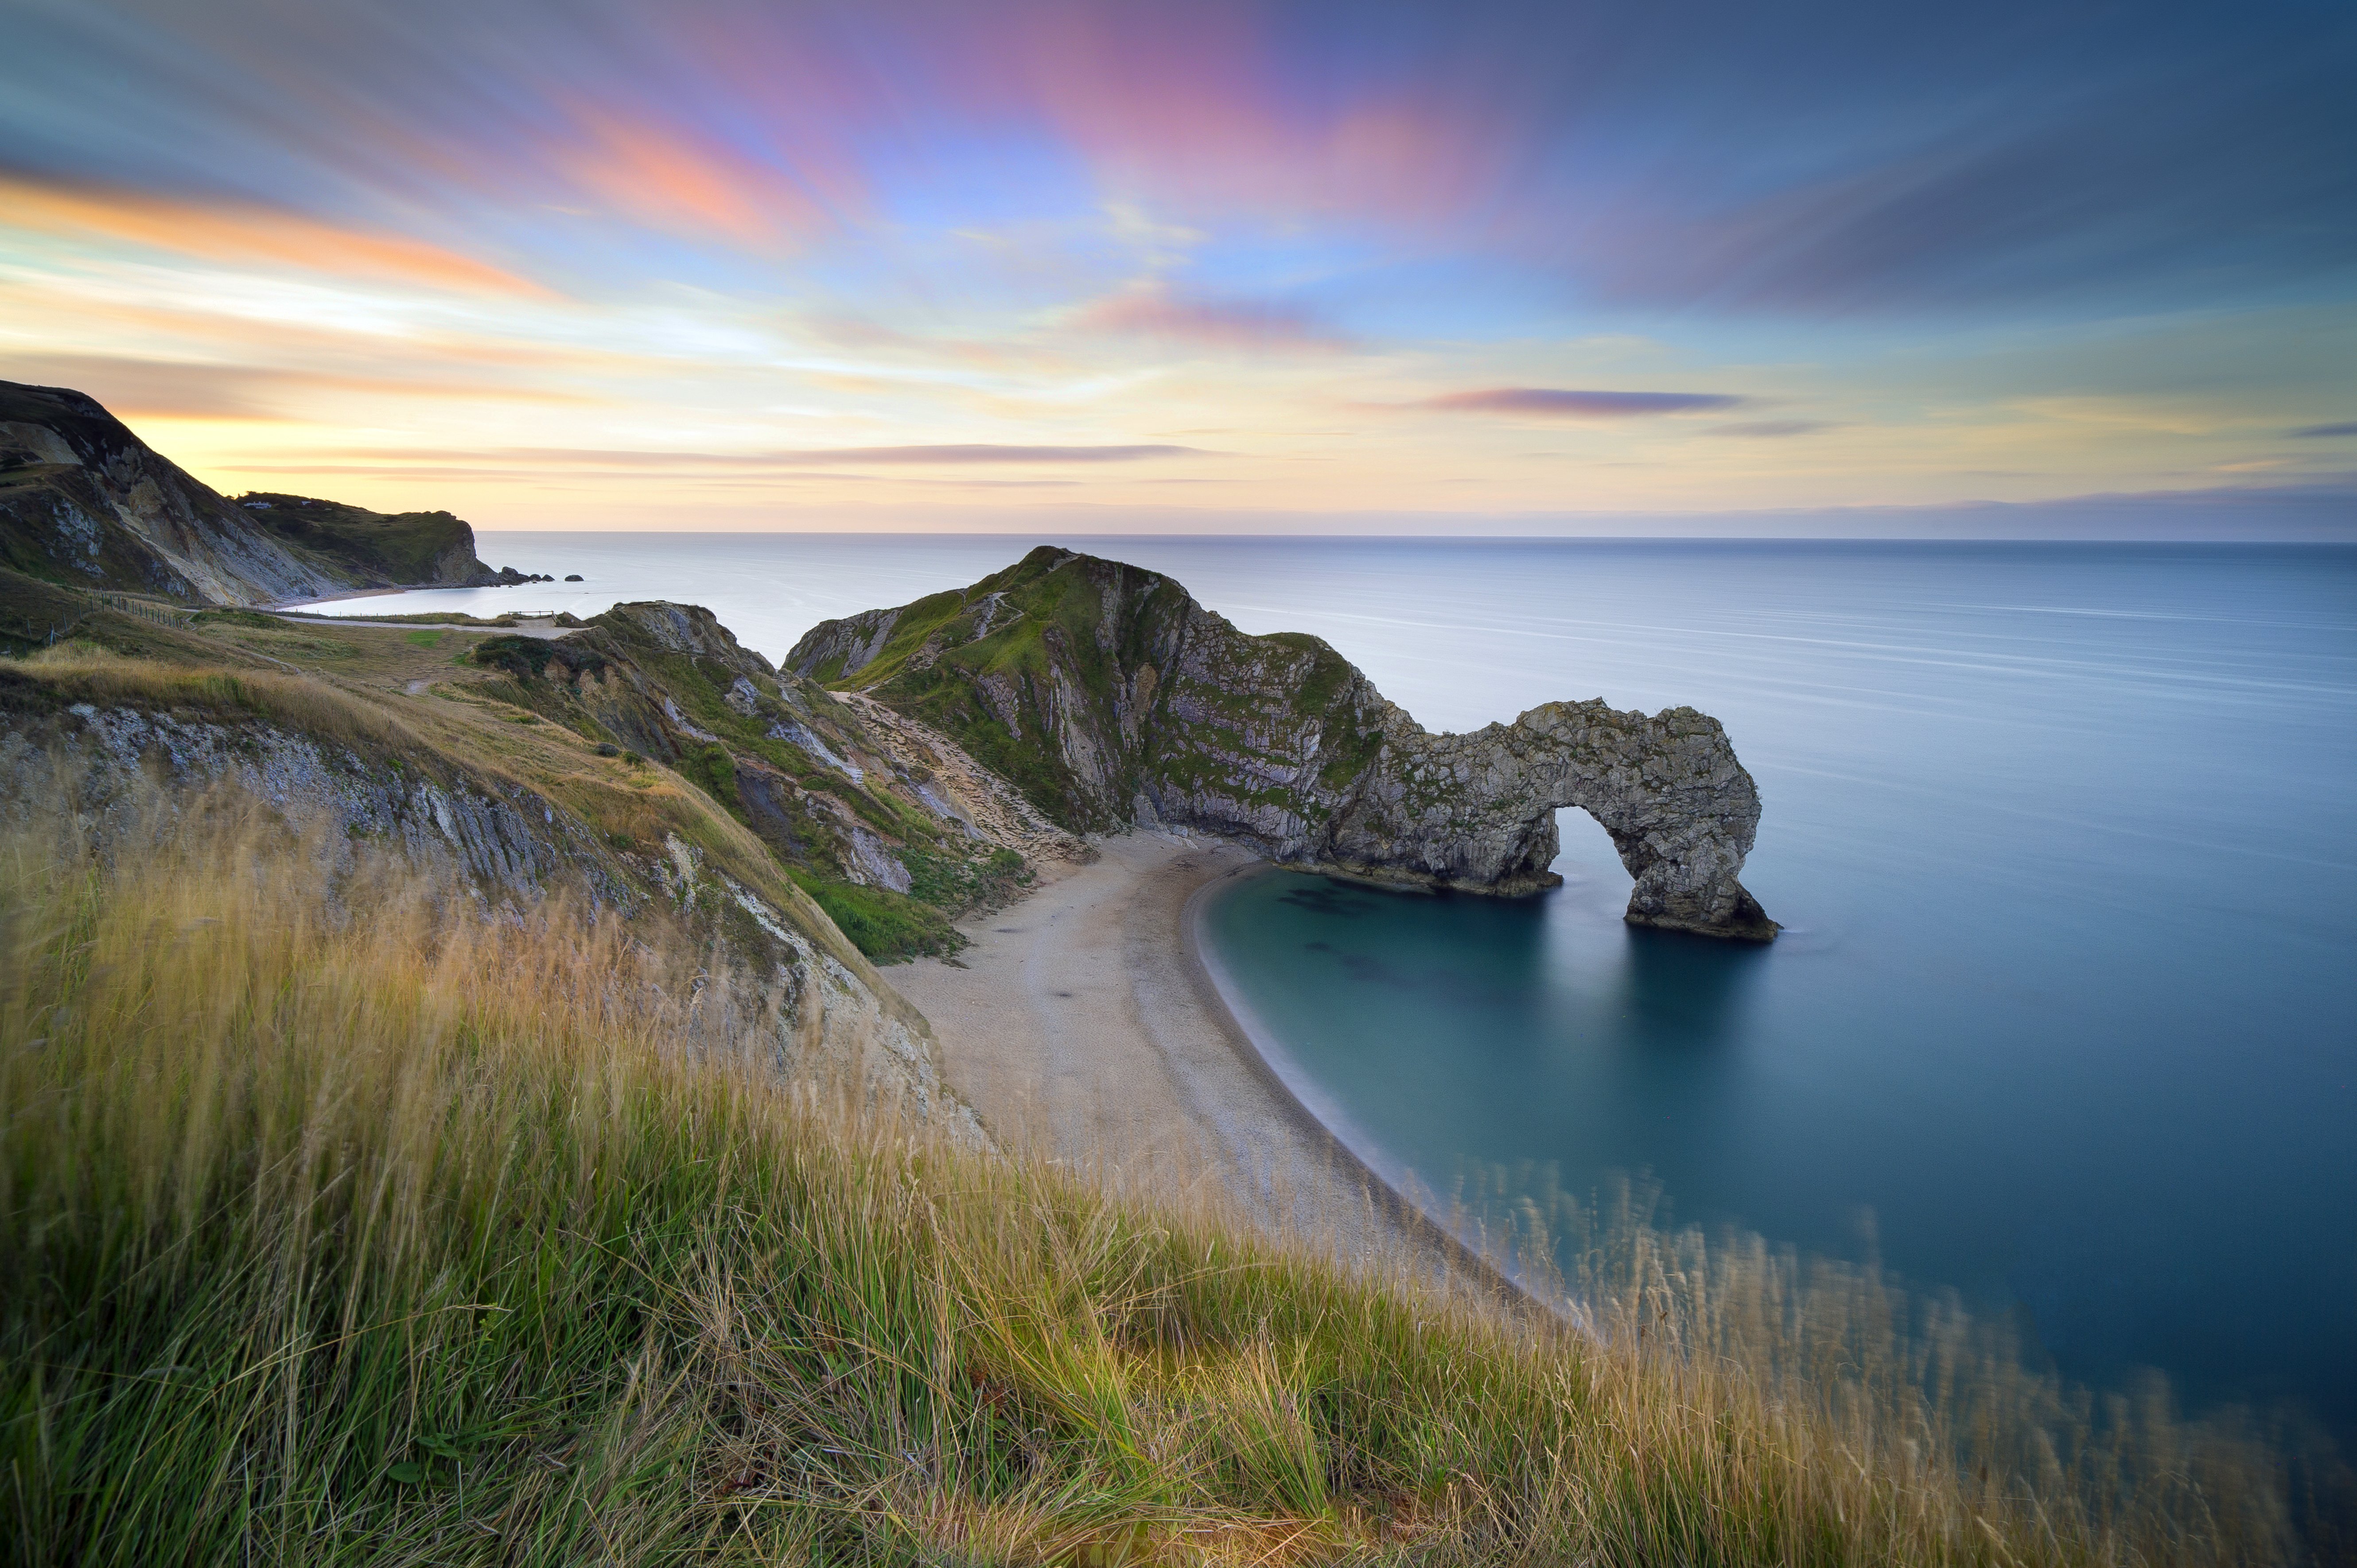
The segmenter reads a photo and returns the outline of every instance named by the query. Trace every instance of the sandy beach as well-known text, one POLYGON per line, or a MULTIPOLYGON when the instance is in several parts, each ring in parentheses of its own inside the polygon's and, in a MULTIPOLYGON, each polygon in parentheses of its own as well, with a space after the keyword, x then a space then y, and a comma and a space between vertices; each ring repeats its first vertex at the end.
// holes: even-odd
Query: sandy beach
POLYGON ((1190 902, 1224 879, 1262 870, 1258 857, 1218 841, 1143 830, 1094 842, 1101 857, 1089 865, 1050 865, 1039 888, 1011 907, 962 924, 972 943, 952 963, 926 958, 888 972, 891 983, 933 1023, 949 1079, 1001 1142, 1107 1170, 1167 1195, 1189 1190, 1229 1198, 1259 1223, 1318 1237, 1352 1262, 1404 1261, 1429 1278, 1463 1271, 1469 1261, 1445 1236, 1406 1206, 1300 1106, 1265 1065, 1194 954, 1189 934, 1190 902))

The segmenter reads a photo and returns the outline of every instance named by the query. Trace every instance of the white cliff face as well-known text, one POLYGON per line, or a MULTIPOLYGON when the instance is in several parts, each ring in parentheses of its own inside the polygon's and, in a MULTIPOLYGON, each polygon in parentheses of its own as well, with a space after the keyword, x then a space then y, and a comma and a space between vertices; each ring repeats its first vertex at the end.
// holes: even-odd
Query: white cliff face
POLYGON ((1470 735, 1431 735, 1383 697, 1348 661, 1315 637, 1248 637, 1159 575, 1046 548, 970 591, 816 628, 787 660, 789 669, 852 685, 991 757, 1050 815, 1075 829, 1118 827, 1144 818, 1241 839, 1278 861, 1378 879, 1515 895, 1551 886, 1557 808, 1585 808, 1607 829, 1634 879, 1630 921, 1737 939, 1769 940, 1778 929, 1738 882, 1760 813, 1758 792, 1717 721, 1686 707, 1651 715, 1616 711, 1601 701, 1552 703, 1470 735))

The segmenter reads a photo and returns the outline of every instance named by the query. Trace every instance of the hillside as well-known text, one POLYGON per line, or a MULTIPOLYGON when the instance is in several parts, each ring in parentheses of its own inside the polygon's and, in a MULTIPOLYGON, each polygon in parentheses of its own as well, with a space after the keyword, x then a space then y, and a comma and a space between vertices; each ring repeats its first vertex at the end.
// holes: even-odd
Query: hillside
POLYGON ((1425 1282, 1402 1260, 1332 1257, 1323 1238, 1274 1237, 1188 1193, 1186 1172, 1127 1168, 1125 1189, 996 1149, 944 1082, 931 1032, 845 936, 865 912, 942 914, 1023 852, 1086 854, 944 736, 878 703, 777 672, 694 607, 629 604, 582 626, 363 627, 96 595, 0 575, 0 1451, 9 1467, 0 1535, 27 1564, 195 1562, 1450 1563, 2106 1564, 2276 1561, 2287 1553, 2286 1496, 2270 1455, 2146 1402, 2093 1414, 1941 1304, 1921 1311, 1879 1279, 1620 1224, 1596 1231, 1570 1319, 1425 1282))
POLYGON ((605 744, 621 746, 676 768, 753 832, 871 957, 955 950, 952 917, 1004 901, 1030 878, 1035 859, 1083 859, 1092 853, 946 738, 877 704, 838 698, 810 682, 778 671, 700 607, 646 602, 619 606, 560 639, 496 636, 473 644, 468 662, 491 675, 478 689, 605 744))
MULTIPOLYGON (((216 671, 244 671, 303 683, 319 702, 380 717, 451 770, 507 776, 576 821, 590 843, 660 845, 670 830, 759 863, 764 877, 807 896, 866 957, 882 961, 957 947, 952 918, 1007 899, 1032 877, 1038 860, 1086 858, 1091 853, 946 739, 876 705, 840 698, 770 667, 701 608, 657 603, 621 606, 587 624, 389 628, 239 611, 177 612, 152 601, 107 599, 0 571, 0 648, 86 650, 138 660, 145 673, 125 688, 132 712, 153 720, 216 671), (683 803, 685 823, 649 819, 644 805, 683 803)), ((41 693, 77 664, 55 652, 10 676, 0 695, 35 738, 60 726, 64 698, 41 693)))
POLYGON ((829 1061, 782 1049, 776 1015, 734 991, 688 897, 627 921, 565 899, 529 908, 453 897, 447 876, 376 842, 287 833, 247 794, 203 811, 109 822, 113 854, 96 852, 55 795, 17 796, 0 827, 0 1541, 26 1568, 170 1563, 711 1564, 1674 1564, 2008 1568, 2272 1562, 2287 1546, 2273 1476, 2229 1468, 2235 1449, 2138 1405, 2101 1439, 2038 1381, 1995 1382, 1950 1314, 1932 1340, 1910 1338, 1909 1307, 1870 1275, 1803 1276, 1761 1254, 1626 1227, 1601 1232, 1580 1288, 1593 1332, 1326 1256, 1317 1238, 1270 1239, 1138 1170, 1125 1194, 1055 1165, 997 1155, 842 1086, 829 1061), (1963 1377, 1969 1400, 1922 1397, 1963 1377))
POLYGON ((1469 735, 1428 734, 1322 639, 1299 633, 1246 636, 1159 574, 1045 545, 972 586, 814 627, 786 659, 791 672, 870 697, 947 735, 1016 784, 1050 818, 1076 831, 1112 831, 1135 822, 1179 824, 1245 842, 1274 860, 1383 881, 1512 895, 1553 886, 1559 807, 1583 807, 1607 829, 1633 880, 1629 921, 1738 940, 1770 940, 1779 929, 1738 880, 1760 819, 1759 793, 1716 719, 1682 706, 1651 715, 1616 711, 1601 701, 1552 703, 1469 735))
POLYGON ((293 550, 333 562, 340 569, 358 576, 365 586, 490 586, 548 579, 546 575, 487 568, 477 556, 472 527, 446 510, 384 514, 340 502, 277 492, 253 491, 236 498, 234 504, 253 523, 293 550))
POLYGON ((446 511, 382 515, 351 506, 292 496, 256 495, 233 504, 151 449, 94 400, 76 392, 0 381, 0 566, 61 585, 159 596, 191 606, 248 606, 393 585, 490 585, 528 580, 511 569, 494 572, 478 559, 471 527, 446 511))
POLYGON ((346 866, 373 845, 491 906, 524 912, 572 898, 628 922, 677 925, 726 955, 746 987, 745 1005, 772 1011, 780 1058, 819 1064, 971 1126, 971 1116, 942 1091, 930 1029, 766 845, 696 785, 643 757, 624 754, 502 700, 503 675, 468 663, 470 650, 498 634, 295 625, 249 611, 209 611, 183 618, 93 602, 91 597, 0 572, 0 628, 21 617, 64 624, 68 636, 24 660, 0 660, 0 811, 19 816, 64 804, 107 845, 140 820, 188 811, 222 793, 262 800, 294 832, 316 836, 328 866, 346 866))

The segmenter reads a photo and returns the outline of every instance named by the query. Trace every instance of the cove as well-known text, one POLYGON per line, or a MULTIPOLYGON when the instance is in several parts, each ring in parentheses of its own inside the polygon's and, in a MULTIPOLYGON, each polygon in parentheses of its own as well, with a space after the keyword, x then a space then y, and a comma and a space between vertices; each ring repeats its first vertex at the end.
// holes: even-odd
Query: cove
MULTIPOLYGON (((1764 950, 1623 926, 1630 882, 1604 833, 1581 812, 1561 814, 1563 888, 1526 903, 1385 896, 1284 873, 1252 881, 1206 912, 1204 939, 1318 1094, 1380 1156, 1446 1191, 1462 1169, 1551 1165, 1576 1193, 1619 1171, 1652 1173, 1684 1219, 1732 1221, 1803 1248, 1857 1256, 1867 1219, 1890 1266, 2015 1316, 2072 1377, 2113 1385, 2137 1364, 2165 1369, 2189 1402, 2299 1400, 2356 1436, 2357 1028, 2349 955, 2357 951, 2357 551, 2345 546, 1838 542, 1127 539, 1071 542, 1170 575, 1243 630, 1320 635, 1431 730, 1474 730, 1549 702, 1600 696, 1620 710, 1692 705, 1717 717, 1759 786, 1762 816, 1742 881, 1786 929, 1764 950)), ((654 596, 704 604, 774 660, 817 620, 969 582, 1037 542, 959 536, 484 534, 484 556, 586 582, 354 601, 332 611, 573 609, 654 596)))
MULTIPOLYGON (((1203 909, 1199 934, 1225 982, 1309 1101, 1371 1163, 1445 1197, 1476 1171, 1586 1196, 1622 1175, 1657 1180, 1679 1219, 1738 1225, 1808 1251, 1879 1259, 1917 1284, 1954 1287, 1980 1312, 2009 1316, 2067 1377, 2108 1388, 2157 1366, 2193 1410, 2230 1402, 2301 1404, 2348 1440, 2357 1422, 2357 1356, 2346 1314, 2357 1290, 2348 941, 2354 605, 2345 555, 2190 551, 1747 551, 1609 564, 1630 642, 1606 656, 1617 672, 1652 656, 1648 689, 1713 707, 1761 780, 1764 817, 1747 880, 1788 929, 1766 949, 1624 925, 1629 880, 1599 828, 1577 811, 1562 813, 1564 887, 1528 900, 1407 894, 1283 871, 1241 879, 1203 909), (1681 648, 1697 578, 1727 621, 1681 648)), ((1564 582, 1566 599, 1516 615, 1534 652, 1556 631, 1598 650, 1597 584, 1564 582)), ((1425 641, 1427 665, 1478 670, 1475 647, 1425 641)))

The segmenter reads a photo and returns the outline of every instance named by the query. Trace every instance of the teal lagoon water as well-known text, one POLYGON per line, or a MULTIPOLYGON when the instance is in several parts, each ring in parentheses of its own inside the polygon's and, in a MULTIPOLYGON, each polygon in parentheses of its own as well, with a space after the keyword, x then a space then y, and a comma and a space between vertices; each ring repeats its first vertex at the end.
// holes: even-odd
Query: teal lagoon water
MULTIPOLYGON (((2169 1371, 2190 1402, 2300 1401, 2348 1437, 2357 1418, 2357 550, 2332 547, 1125 539, 1071 542, 1168 572, 1246 629, 1324 635, 1429 728, 1470 729, 1550 699, 1602 696, 1623 709, 1689 703, 1718 715, 1761 788, 1765 817, 1745 881, 1788 931, 1765 950, 1624 927, 1627 881, 1599 828, 1564 812, 1563 888, 1531 901, 1402 896, 1286 873, 1249 879, 1205 914, 1211 951, 1312 1101, 1377 1163, 1442 1191, 1477 1167, 1550 1168, 1575 1193, 1630 1173, 1659 1181, 1680 1219, 1738 1224, 1801 1248, 1858 1256, 1868 1230, 1890 1267, 2020 1317, 2068 1375, 2105 1385, 2145 1365, 2169 1371)), ((587 582, 349 602, 337 610, 573 608, 658 596, 702 602, 772 658, 817 619, 967 582, 1016 558, 1030 540, 487 533, 485 557, 587 582)))
POLYGON ((1845 547, 1598 550, 1513 556, 1512 606, 1437 604, 1439 571, 1399 585, 1420 628, 1405 660, 1464 662, 1513 693, 1501 712, 1547 691, 1650 709, 1684 700, 1720 716, 1761 787, 1766 815, 1746 882, 1789 930, 1770 949, 1625 927, 1628 880, 1599 828, 1565 812, 1564 888, 1534 900, 1417 897, 1286 873, 1246 880, 1205 912, 1207 943, 1308 1098, 1376 1163, 1444 1194, 1478 1166, 1537 1167, 1577 1195, 1628 1174, 1657 1179, 1681 1219, 1740 1225, 1808 1251, 1862 1255, 2021 1320, 2069 1376, 2113 1386, 2139 1365, 2164 1369, 2189 1402, 2300 1401, 2346 1434, 2357 1414, 2357 1036, 2350 962, 2357 954, 2357 555, 2311 552, 1845 547))

